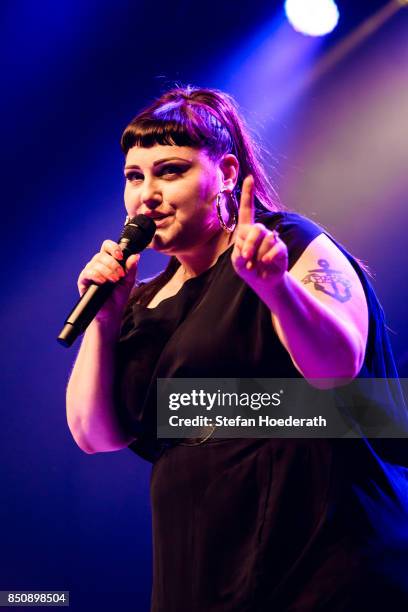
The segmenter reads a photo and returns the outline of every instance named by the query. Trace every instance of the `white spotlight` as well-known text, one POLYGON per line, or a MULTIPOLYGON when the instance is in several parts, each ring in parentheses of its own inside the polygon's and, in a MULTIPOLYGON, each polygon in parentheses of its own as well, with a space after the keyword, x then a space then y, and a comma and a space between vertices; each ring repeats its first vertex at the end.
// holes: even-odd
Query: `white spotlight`
POLYGON ((336 3, 332 0, 285 0, 285 11, 288 19, 295 30, 309 36, 322 36, 327 34, 335 28, 339 19, 339 12, 336 3))

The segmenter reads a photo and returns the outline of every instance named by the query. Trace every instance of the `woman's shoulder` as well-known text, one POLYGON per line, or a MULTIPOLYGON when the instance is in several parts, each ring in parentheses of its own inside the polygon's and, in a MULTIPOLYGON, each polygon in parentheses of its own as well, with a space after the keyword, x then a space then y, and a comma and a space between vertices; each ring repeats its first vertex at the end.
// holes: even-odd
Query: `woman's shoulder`
POLYGON ((307 216, 294 211, 284 210, 279 211, 262 211, 256 214, 256 220, 262 223, 271 229, 275 229, 284 235, 292 233, 303 234, 308 234, 314 237, 322 233, 327 233, 327 231, 320 222, 314 220, 307 216))
POLYGON ((135 284, 130 293, 122 318, 122 331, 121 336, 125 335, 128 330, 133 328, 134 324, 135 308, 137 309, 141 297, 150 284, 154 283, 163 272, 163 270, 154 275, 140 279, 136 279, 135 284))
POLYGON ((310 243, 318 236, 324 233, 329 235, 322 225, 311 219, 299 213, 291 211, 282 211, 271 212, 267 211, 256 214, 256 221, 265 225, 268 229, 277 231, 281 240, 288 246, 289 267, 293 266, 310 243))

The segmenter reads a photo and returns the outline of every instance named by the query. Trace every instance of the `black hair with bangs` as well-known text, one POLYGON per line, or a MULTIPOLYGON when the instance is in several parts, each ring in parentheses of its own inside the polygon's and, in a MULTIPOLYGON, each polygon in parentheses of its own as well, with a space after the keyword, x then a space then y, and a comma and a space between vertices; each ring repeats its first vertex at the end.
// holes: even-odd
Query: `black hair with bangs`
POLYGON ((279 202, 274 188, 264 169, 261 159, 261 147, 250 134, 248 128, 239 114, 236 102, 231 96, 218 90, 188 86, 173 89, 165 93, 137 115, 125 129, 121 139, 121 146, 125 155, 133 146, 150 147, 156 144, 167 145, 188 146, 195 148, 205 149, 212 160, 219 160, 224 154, 232 153, 237 157, 240 169, 237 188, 239 192, 243 179, 250 174, 254 177, 256 206, 259 211, 276 211, 284 208, 279 202))
MULTIPOLYGON (((255 207, 258 212, 278 211, 284 208, 279 202, 274 188, 263 166, 260 144, 250 135, 249 130, 239 112, 236 102, 230 95, 215 89, 188 86, 175 88, 166 92, 141 112, 131 121, 122 134, 121 147, 125 156, 132 147, 137 146, 149 148, 157 144, 166 145, 186 146, 205 150, 211 159, 218 160, 225 154, 232 153, 237 157, 239 164, 239 173, 236 190, 240 194, 243 179, 250 174, 254 177, 255 193, 255 207)), ((171 257, 165 270, 148 283, 139 285, 134 291, 129 302, 130 307, 135 301, 146 306, 155 294, 167 283, 180 265, 176 257, 171 257)))

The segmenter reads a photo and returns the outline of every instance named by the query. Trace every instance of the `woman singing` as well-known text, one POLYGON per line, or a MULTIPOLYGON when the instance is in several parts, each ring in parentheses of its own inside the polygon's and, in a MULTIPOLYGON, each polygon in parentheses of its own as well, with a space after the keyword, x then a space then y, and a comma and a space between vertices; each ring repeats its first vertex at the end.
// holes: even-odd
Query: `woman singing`
POLYGON ((281 208, 259 159, 259 154, 230 96, 216 90, 187 87, 172 89, 139 114, 125 129, 121 142, 125 157, 125 205, 129 218, 141 213, 153 218, 158 228, 149 247, 170 257, 166 270, 151 280, 135 283, 139 254, 126 260, 126 275, 119 264, 122 254, 116 242, 107 239, 79 275, 80 294, 92 283, 117 282, 116 289, 86 331, 67 389, 68 425, 79 447, 87 453, 115 451, 127 447, 153 463, 151 482, 154 560, 152 607, 153 612, 184 612, 343 611, 405 609, 404 582, 407 574, 407 481, 392 452, 392 441, 380 452, 369 439, 225 439, 207 435, 165 444, 156 437, 156 378, 283 378, 328 379, 343 387, 356 378, 396 378, 381 308, 360 264, 315 222, 281 208), (341 291, 335 290, 329 271, 336 271, 341 291), (318 283, 309 275, 316 270, 322 270, 318 283))

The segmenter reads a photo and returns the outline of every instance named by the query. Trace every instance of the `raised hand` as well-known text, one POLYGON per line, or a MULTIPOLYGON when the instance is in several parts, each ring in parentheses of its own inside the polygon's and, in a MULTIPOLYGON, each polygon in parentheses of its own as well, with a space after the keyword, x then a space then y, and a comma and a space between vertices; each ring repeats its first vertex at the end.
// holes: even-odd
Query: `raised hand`
POLYGON ((243 181, 240 203, 238 222, 235 234, 235 242, 231 260, 234 268, 238 275, 250 286, 255 290, 261 285, 264 289, 266 284, 271 288, 280 282, 288 268, 288 257, 287 248, 284 242, 280 240, 278 232, 268 230, 263 224, 254 222, 255 209, 254 202, 254 179, 250 174, 243 181))
POLYGON ((116 283, 115 289, 96 316, 95 319, 99 321, 111 321, 113 325, 117 325, 117 321, 121 319, 122 313, 135 282, 135 278, 140 255, 131 255, 127 260, 125 266, 126 274, 120 263, 123 258, 123 254, 118 244, 111 240, 105 240, 102 245, 99 253, 95 254, 82 271, 78 279, 78 289, 81 296, 90 284, 94 283, 100 285, 106 282, 112 282, 116 283))

